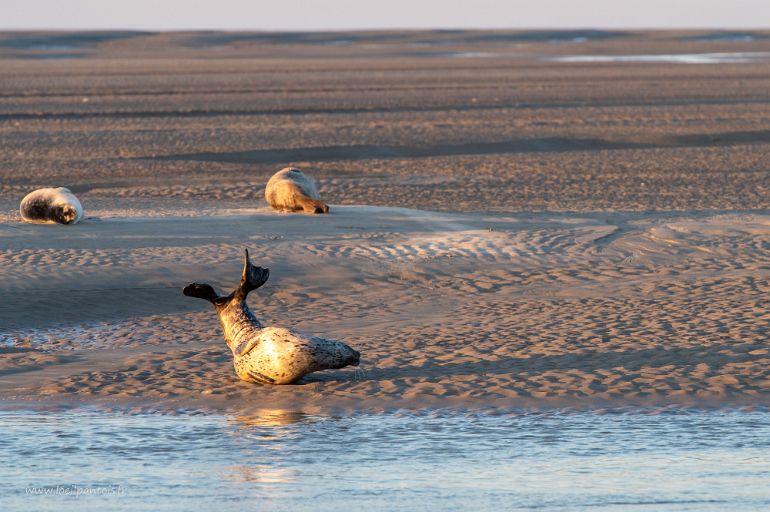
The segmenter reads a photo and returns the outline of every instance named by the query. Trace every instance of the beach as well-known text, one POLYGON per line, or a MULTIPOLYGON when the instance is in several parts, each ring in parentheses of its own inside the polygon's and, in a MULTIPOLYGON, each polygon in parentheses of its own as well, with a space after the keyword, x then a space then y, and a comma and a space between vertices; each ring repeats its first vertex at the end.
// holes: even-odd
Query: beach
POLYGON ((767 296, 770 231, 768 149, 770 34, 736 41, 706 32, 587 33, 438 31, 405 33, 328 33, 302 36, 237 33, 5 33, 0 38, 3 69, 0 120, 4 157, 0 163, 0 274, 6 299, 0 306, 0 397, 5 405, 35 406, 80 403, 228 411, 260 407, 349 410, 435 407, 591 407, 607 405, 768 405, 770 385, 767 296), (256 264, 272 269, 269 283, 250 297, 249 305, 262 322, 343 341, 362 352, 362 366, 312 374, 293 387, 262 387, 237 380, 212 306, 181 294, 188 282, 208 282, 227 294, 237 283, 244 248, 256 264), (264 185, 271 174, 286 165, 297 165, 316 180, 331 214, 316 216, 272 212, 264 202, 264 185), (75 226, 26 225, 18 217, 18 200, 40 186, 68 186, 82 201, 87 217, 75 226), (625 55, 721 55, 719 63, 628 62, 625 55))
POLYGON ((744 511, 770 508, 766 477, 770 469, 770 283, 770 31, 649 31, 582 30, 435 30, 331 32, 0 32, 0 401, 2 510, 183 510, 229 506, 259 510, 591 510, 744 511), (248 306, 260 322, 343 342, 361 353, 360 365, 310 373, 291 385, 271 386, 239 381, 214 306, 181 293, 189 283, 209 283, 222 296, 234 291, 241 277, 245 249, 254 265, 271 269, 268 282, 248 295, 248 306), (268 178, 285 166, 297 166, 316 182, 329 214, 282 213, 269 208, 263 195, 268 178), (18 211, 21 198, 38 187, 68 187, 82 203, 85 217, 75 225, 24 224, 18 211))

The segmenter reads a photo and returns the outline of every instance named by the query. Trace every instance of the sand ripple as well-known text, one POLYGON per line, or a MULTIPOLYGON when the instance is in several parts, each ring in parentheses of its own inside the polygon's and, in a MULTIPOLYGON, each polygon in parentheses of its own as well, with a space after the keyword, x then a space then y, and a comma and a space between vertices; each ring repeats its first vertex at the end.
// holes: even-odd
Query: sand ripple
POLYGON ((437 214, 400 209, 338 207, 326 218, 283 215, 257 210, 215 216, 86 220, 80 230, 52 230, 43 226, 15 228, 9 245, 0 251, 0 274, 15 299, 0 306, 3 327, 0 340, 9 353, 1 354, 2 396, 143 400, 239 407, 245 403, 416 404, 453 402, 513 405, 549 403, 588 404, 604 401, 626 403, 766 403, 770 386, 770 319, 766 299, 770 290, 770 217, 754 214, 695 215, 584 214, 580 216, 437 214), (274 269, 271 281, 250 299, 255 313, 269 324, 290 326, 347 342, 364 353, 362 368, 324 372, 306 377, 304 385, 265 389, 237 381, 213 311, 207 304, 183 297, 179 289, 189 281, 209 281, 225 291, 236 283, 242 247, 249 246, 254 260, 274 269))

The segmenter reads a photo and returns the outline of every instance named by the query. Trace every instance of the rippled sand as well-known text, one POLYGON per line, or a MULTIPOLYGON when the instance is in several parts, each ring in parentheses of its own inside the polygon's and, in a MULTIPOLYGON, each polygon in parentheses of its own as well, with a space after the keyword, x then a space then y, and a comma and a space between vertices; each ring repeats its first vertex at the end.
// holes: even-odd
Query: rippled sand
POLYGON ((642 214, 441 214, 404 209, 335 206, 329 216, 289 215, 261 209, 203 217, 92 217, 76 227, 0 226, 7 249, 0 252, 3 283, 16 299, 0 307, 7 353, 2 356, 3 395, 26 400, 35 397, 120 399, 233 408, 280 404, 297 406, 378 407, 459 403, 508 406, 547 404, 645 403, 765 403, 770 385, 770 354, 766 341, 770 216, 755 214, 646 215, 642 214), (296 386, 268 388, 237 381, 212 307, 180 294, 186 282, 208 282, 227 292, 237 284, 242 248, 249 247, 253 261, 271 268, 271 281, 249 299, 254 312, 269 325, 290 326, 349 343, 363 353, 362 367, 312 374, 296 386))

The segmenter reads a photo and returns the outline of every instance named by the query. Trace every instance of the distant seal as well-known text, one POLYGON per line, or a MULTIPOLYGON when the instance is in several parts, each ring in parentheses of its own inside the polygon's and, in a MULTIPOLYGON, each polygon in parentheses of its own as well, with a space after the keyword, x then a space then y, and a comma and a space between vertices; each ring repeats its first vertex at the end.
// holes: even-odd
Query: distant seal
POLYGON ((183 289, 184 295, 208 300, 214 305, 224 333, 226 343, 233 353, 235 371, 239 378, 246 381, 265 384, 289 384, 312 372, 327 369, 336 369, 351 365, 358 366, 361 354, 343 343, 306 335, 285 328, 265 327, 257 320, 246 304, 246 298, 249 292, 263 285, 269 278, 269 269, 253 266, 246 251, 243 271, 239 287, 227 296, 218 296, 210 284, 191 283, 183 289))
POLYGON ((275 209, 281 211, 303 211, 309 213, 328 213, 329 206, 320 200, 320 196, 314 182, 299 169, 292 167, 286 167, 274 174, 267 183, 265 194, 268 204, 275 209))
POLYGON ((20 213, 24 221, 31 223, 46 223, 75 224, 83 218, 83 209, 80 202, 70 190, 63 187, 57 188, 41 188, 30 193, 23 198, 20 205, 20 213))

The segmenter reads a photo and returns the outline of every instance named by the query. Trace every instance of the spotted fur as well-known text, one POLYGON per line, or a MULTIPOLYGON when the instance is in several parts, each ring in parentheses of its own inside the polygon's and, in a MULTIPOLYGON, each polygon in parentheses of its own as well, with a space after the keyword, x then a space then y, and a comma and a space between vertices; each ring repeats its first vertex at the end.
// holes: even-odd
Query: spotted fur
POLYGON ((242 380, 264 384, 291 384, 309 373, 326 369, 335 369, 359 364, 360 354, 344 343, 306 335, 293 330, 276 327, 264 327, 255 317, 246 303, 246 297, 250 291, 263 285, 269 277, 269 270, 251 265, 246 251, 243 275, 239 287, 229 295, 224 297, 218 296, 210 285, 193 283, 184 288, 183 294, 208 300, 214 304, 224 333, 225 341, 233 354, 235 372, 242 380))

